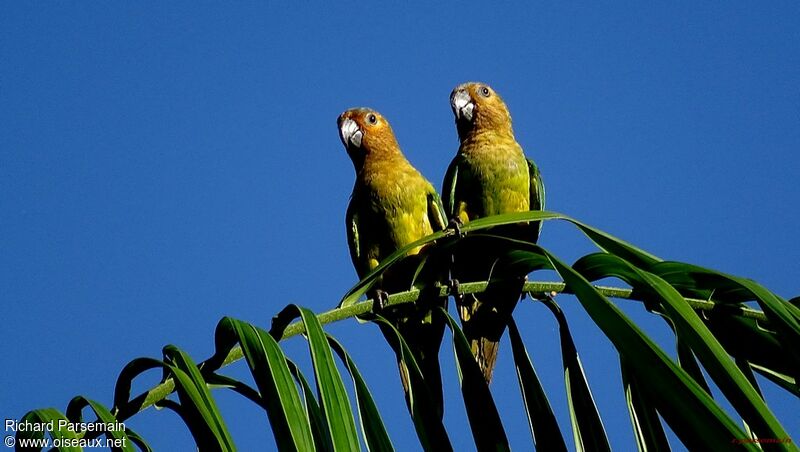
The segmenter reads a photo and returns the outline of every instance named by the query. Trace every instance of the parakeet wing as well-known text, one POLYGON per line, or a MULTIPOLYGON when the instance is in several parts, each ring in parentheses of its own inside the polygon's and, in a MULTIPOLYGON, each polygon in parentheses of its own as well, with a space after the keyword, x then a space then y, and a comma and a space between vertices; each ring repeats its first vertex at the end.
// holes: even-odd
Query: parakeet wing
POLYGON ((530 184, 530 210, 545 210, 545 189, 541 175, 535 163, 528 157, 527 162, 529 170, 530 184))
POLYGON ((451 219, 456 216, 456 207, 455 203, 456 187, 458 176, 459 167, 462 157, 458 154, 451 162, 447 170, 444 178, 442 195, 443 199, 443 205, 447 219, 451 219))
MULTIPOLYGON (((533 211, 537 210, 540 211, 545 209, 545 187, 540 173, 535 163, 528 157, 527 162, 529 170, 530 186, 530 210, 533 211)), ((536 227, 536 236, 534 241, 538 241, 539 234, 540 234, 543 222, 539 221, 536 227)))
POLYGON ((444 209, 441 198, 435 190, 431 190, 428 194, 427 198, 428 206, 428 214, 430 223, 433 230, 435 232, 443 230, 447 227, 447 216, 444 209))
POLYGON ((364 273, 361 263, 359 235, 358 226, 358 216, 352 200, 347 209, 346 218, 347 241, 352 262, 359 276, 362 277, 364 273))

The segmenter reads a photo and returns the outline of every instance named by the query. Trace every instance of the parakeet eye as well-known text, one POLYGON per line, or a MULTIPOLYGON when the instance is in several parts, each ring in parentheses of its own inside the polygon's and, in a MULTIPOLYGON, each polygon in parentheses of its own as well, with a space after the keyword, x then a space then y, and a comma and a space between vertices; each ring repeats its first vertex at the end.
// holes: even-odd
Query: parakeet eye
POLYGON ((482 87, 481 87, 479 91, 482 96, 484 97, 488 97, 490 96, 490 92, 488 88, 489 87, 484 86, 482 87))
POLYGON ((373 125, 377 123, 377 118, 375 114, 369 114, 367 117, 367 121, 368 123, 373 125))

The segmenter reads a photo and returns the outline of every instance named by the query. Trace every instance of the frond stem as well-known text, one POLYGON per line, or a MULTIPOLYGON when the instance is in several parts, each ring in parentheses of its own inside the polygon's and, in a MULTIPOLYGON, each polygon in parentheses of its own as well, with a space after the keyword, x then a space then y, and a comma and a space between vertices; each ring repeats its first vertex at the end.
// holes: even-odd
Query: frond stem
MULTIPOLYGON (((174 382, 170 378, 160 384, 132 399, 118 411, 117 416, 122 421, 166 398, 174 391, 174 382)), ((331 310, 318 315, 319 322, 324 325, 372 312, 373 300, 369 299, 352 305, 331 310)), ((534 281, 525 283, 522 291, 530 294, 534 297, 550 295, 554 293, 571 293, 565 289, 565 284, 558 282, 544 282, 534 281)), ((595 285, 595 288, 602 294, 607 297, 633 300, 642 302, 641 294, 636 294, 630 289, 595 285)), ((401 292, 390 295, 385 305, 390 306, 413 302, 419 297, 420 290, 414 289, 405 292, 401 292)), ((726 306, 731 313, 766 322, 766 316, 762 311, 738 306, 726 306)), ((487 289, 488 281, 459 284, 459 294, 481 293, 487 289)), ((715 301, 691 298, 685 298, 686 302, 694 309, 704 311, 711 311, 719 304, 715 301)), ((294 322, 285 329, 282 340, 305 332, 302 322, 294 322)), ((221 368, 241 359, 243 355, 241 349, 237 346, 231 350, 223 362, 221 368)), ((446 286, 439 286, 439 296, 450 296, 450 288, 446 286)), ((198 365, 202 369, 205 362, 198 365)))

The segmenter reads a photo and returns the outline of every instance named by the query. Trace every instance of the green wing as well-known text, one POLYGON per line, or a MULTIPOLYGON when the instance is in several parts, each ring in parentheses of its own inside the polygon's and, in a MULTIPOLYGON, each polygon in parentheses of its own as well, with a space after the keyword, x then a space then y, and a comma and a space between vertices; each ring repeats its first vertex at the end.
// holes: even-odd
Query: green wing
POLYGON ((353 200, 351 200, 346 213, 346 220, 347 240, 351 258, 354 267, 358 273, 359 277, 363 277, 364 272, 361 261, 361 253, 358 228, 358 215, 357 215, 353 200))
POLYGON ((545 210, 545 190, 542 178, 537 166, 532 160, 528 158, 527 162, 529 170, 530 184, 530 210, 545 210))
POLYGON ((456 215, 455 209, 456 187, 458 176, 459 165, 462 158, 459 153, 451 162, 446 172, 443 184, 443 189, 442 194, 444 203, 443 206, 446 214, 446 218, 451 219, 456 215))
POLYGON ((427 194, 428 211, 429 221, 434 232, 444 230, 447 226, 447 216, 441 199, 437 192, 433 189, 427 194))
MULTIPOLYGON (((527 160, 529 171, 529 176, 530 180, 529 184, 530 188, 530 210, 536 210, 540 211, 545 210, 545 187, 540 173, 537 166, 529 157, 527 160)), ((536 226, 536 238, 534 242, 538 241, 543 222, 540 220, 536 226)))

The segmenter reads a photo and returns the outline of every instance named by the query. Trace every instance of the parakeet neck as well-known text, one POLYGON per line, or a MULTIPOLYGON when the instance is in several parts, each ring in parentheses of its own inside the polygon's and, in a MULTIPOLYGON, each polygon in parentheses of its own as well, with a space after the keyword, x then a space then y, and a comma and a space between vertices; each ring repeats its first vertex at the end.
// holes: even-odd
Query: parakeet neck
POLYGON ((464 136, 460 136, 460 152, 464 153, 479 152, 490 152, 495 148, 517 148, 518 146, 512 131, 509 127, 508 129, 491 130, 479 129, 473 129, 464 136))
POLYGON ((391 148, 378 150, 372 149, 365 154, 360 165, 356 164, 356 169, 359 174, 371 177, 376 176, 380 177, 381 174, 391 174, 391 170, 401 169, 411 165, 397 147, 391 148))
POLYGON ((456 120, 456 124, 459 141, 463 142, 470 134, 474 128, 473 124, 468 121, 462 121, 456 120))
POLYGON ((459 139, 462 142, 485 134, 496 135, 502 137, 506 137, 515 140, 514 135, 510 120, 506 121, 494 121, 494 122, 479 118, 474 122, 468 122, 458 121, 456 122, 459 139))

